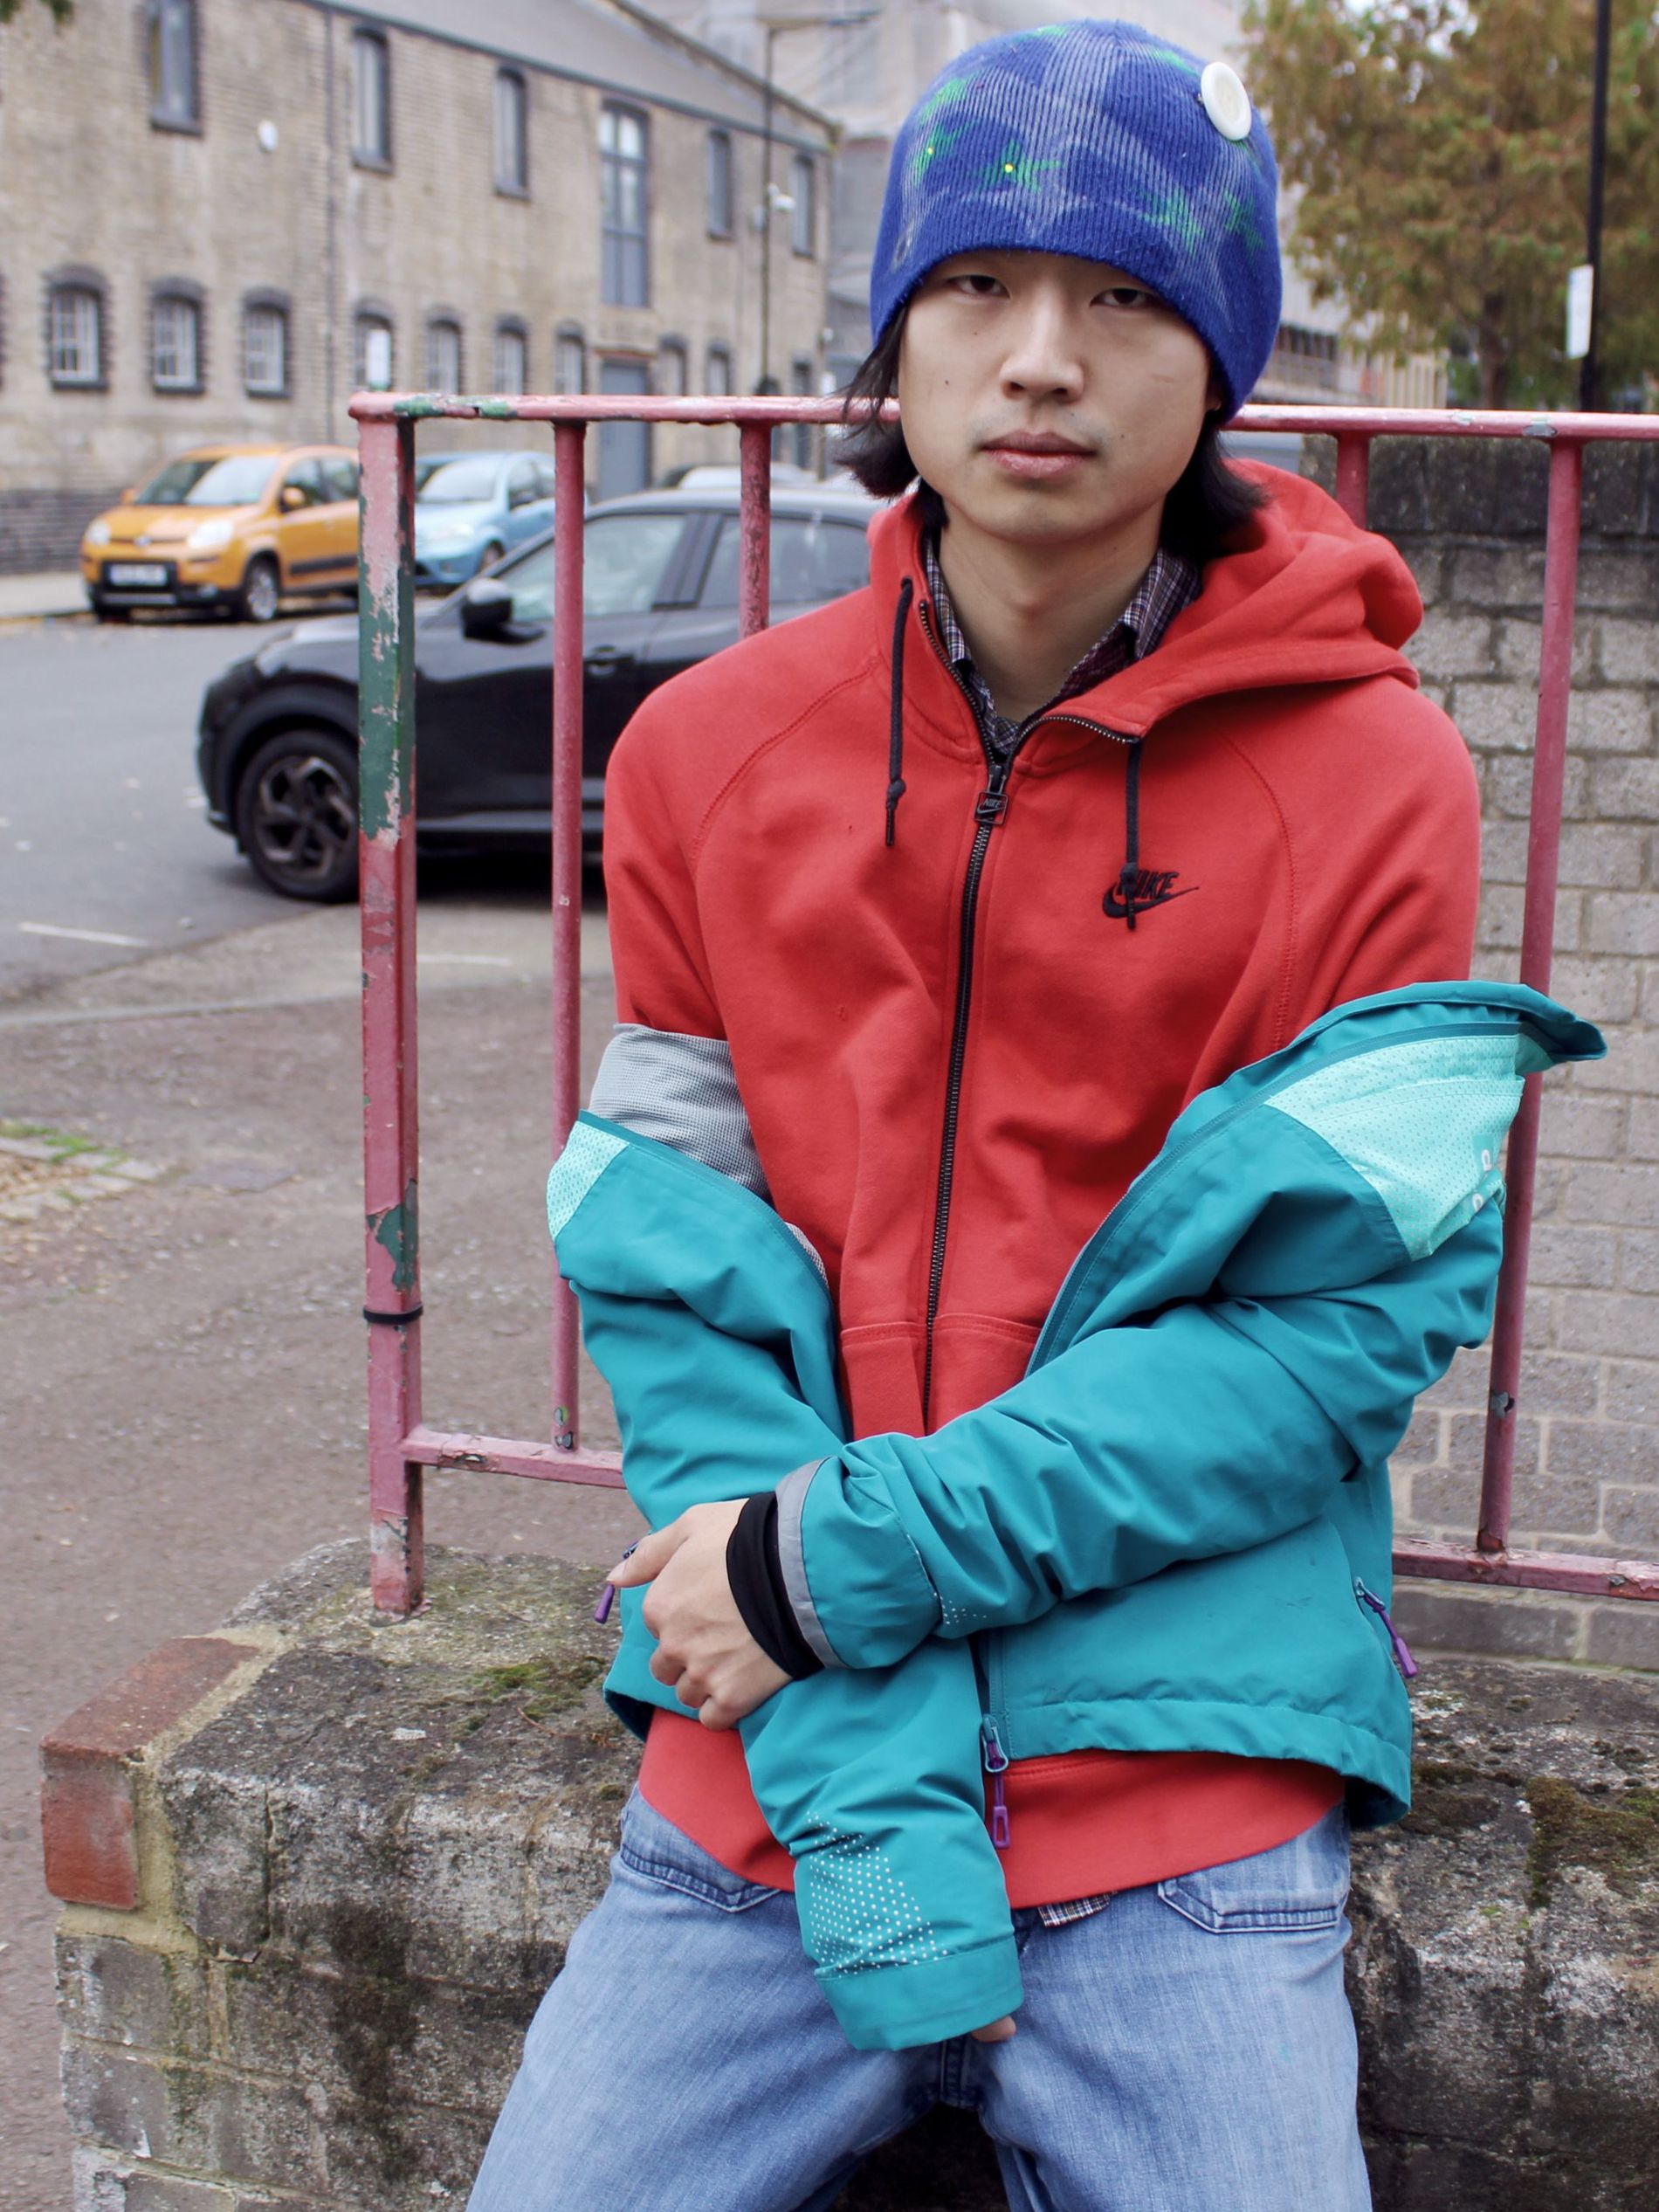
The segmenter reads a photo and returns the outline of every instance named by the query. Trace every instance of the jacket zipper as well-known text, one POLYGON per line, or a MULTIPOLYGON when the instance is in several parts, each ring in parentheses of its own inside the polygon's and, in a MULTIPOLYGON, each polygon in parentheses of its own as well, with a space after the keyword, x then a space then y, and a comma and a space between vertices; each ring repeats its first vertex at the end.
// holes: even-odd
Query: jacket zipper
POLYGON ((991 1837, 995 1849, 1005 1851, 1010 1845, 1011 1818, 1006 1802, 1005 1777, 1009 1761, 1002 1747, 993 1719, 988 1714, 981 1725, 983 1765, 992 1781, 991 1837))
POLYGON ((1394 1623, 1387 1609, 1360 1579, 1355 1578, 1353 1588, 1357 1600, 1379 1618, 1388 1637, 1393 1658, 1403 1681, 1409 1682, 1421 1671, 1408 1645, 1394 1623))
POLYGON ((976 830, 965 875, 959 923, 959 973, 948 1061, 925 1322, 924 1363, 921 1395, 924 1434, 930 1420, 934 1330, 940 1298, 952 1196, 959 1115, 972 996, 978 897, 990 835, 1005 816, 1009 803, 1008 782, 1014 761, 1034 730, 1048 720, 1068 721, 1127 744, 1133 741, 1081 717, 1042 713, 1020 726, 1006 755, 997 755, 988 740, 976 701, 953 665, 946 660, 925 600, 918 601, 918 617, 926 637, 969 706, 986 762, 988 780, 974 803, 976 830))

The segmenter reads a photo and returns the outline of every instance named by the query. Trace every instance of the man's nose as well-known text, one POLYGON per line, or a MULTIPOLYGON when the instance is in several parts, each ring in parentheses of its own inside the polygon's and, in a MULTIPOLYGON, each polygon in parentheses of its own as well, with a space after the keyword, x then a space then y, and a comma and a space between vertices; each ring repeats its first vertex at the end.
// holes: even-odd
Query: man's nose
POLYGON ((1082 349, 1076 319, 1064 302, 1037 298, 1022 306, 1011 329, 1002 371, 1002 388, 1007 394, 1074 399, 1080 395, 1084 380, 1082 349))

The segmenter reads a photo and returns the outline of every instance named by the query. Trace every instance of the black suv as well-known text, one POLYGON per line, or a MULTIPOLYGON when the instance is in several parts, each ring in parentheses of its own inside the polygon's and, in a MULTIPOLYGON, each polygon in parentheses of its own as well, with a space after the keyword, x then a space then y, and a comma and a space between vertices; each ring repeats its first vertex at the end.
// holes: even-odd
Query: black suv
MULTIPOLYGON (((554 540, 550 533, 433 608, 417 610, 415 647, 418 837, 422 850, 547 849, 550 835, 554 540)), ((231 834, 264 881, 283 894, 319 901, 351 896, 356 885, 358 624, 355 616, 313 621, 282 633, 226 669, 203 695, 197 761, 211 823, 231 834)), ((734 488, 644 492, 593 509, 585 522, 583 842, 595 850, 602 832, 604 769, 617 735, 644 695, 670 676, 733 643, 738 634, 739 515, 734 488)), ((770 572, 773 619, 788 618, 864 586, 868 581, 867 525, 877 509, 856 487, 826 485, 774 489, 770 572)))

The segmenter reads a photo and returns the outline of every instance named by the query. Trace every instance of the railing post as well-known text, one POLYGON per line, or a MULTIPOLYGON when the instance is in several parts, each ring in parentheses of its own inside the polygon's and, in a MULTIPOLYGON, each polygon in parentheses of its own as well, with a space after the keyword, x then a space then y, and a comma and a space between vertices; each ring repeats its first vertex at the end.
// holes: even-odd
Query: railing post
POLYGON ((1367 527, 1370 438, 1366 433, 1338 433, 1335 497, 1351 520, 1362 528, 1367 527))
MULTIPOLYGON (((1520 982, 1546 993, 1551 977, 1563 800, 1580 518, 1582 446, 1563 439, 1551 450, 1543 620, 1520 966, 1520 982)), ((1495 1312, 1477 1549, 1504 1552, 1509 1540, 1520 1366, 1541 1108, 1540 1078, 1529 1075, 1509 1139, 1504 1251, 1495 1312)))
POLYGON ((745 637, 768 626, 769 610, 770 465, 772 427, 763 424, 748 424, 740 429, 740 635, 745 637))
MULTIPOLYGON (((554 427, 555 476, 552 802, 552 1114, 554 1157, 563 1147, 579 1109, 582 863, 583 604, 583 505, 585 424, 561 421, 554 427)), ((553 1267, 551 1333, 552 1442, 563 1450, 575 1451, 580 1436, 579 1313, 574 1294, 557 1270, 553 1267)))
POLYGON ((404 1456, 403 1440, 420 1423, 420 1292, 417 1216, 418 1156, 416 1015, 415 741, 412 558, 414 424, 411 420, 382 416, 361 424, 359 840, 362 1003, 371 1592, 375 1609, 405 1614, 420 1602, 423 1584, 421 1470, 404 1456))

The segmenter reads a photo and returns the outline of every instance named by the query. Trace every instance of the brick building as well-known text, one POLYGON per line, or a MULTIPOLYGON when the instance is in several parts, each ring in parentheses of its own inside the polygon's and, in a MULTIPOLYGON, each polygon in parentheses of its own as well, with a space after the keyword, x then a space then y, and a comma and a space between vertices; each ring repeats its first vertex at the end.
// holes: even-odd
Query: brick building
MULTIPOLYGON (((773 173, 793 186, 758 231, 768 103, 750 73, 622 0, 406 0, 342 8, 327 0, 80 0, 65 29, 31 3, 0 35, 0 570, 65 561, 89 514, 182 447, 207 439, 352 438, 348 400, 357 386, 576 391, 749 390, 758 376, 764 245, 773 351, 797 382, 821 373, 830 126, 800 101, 781 95, 770 106, 773 173)), ((685 460, 735 457, 730 431, 619 428, 591 441, 593 489, 623 490, 685 460)), ((522 431, 452 425, 442 443, 520 442, 522 431)))

